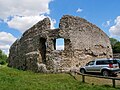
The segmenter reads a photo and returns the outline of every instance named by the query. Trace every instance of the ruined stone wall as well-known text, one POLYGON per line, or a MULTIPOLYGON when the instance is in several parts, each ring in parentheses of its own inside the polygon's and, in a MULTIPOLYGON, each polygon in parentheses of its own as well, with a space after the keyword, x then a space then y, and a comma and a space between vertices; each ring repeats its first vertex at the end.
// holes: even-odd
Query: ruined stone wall
POLYGON ((39 22, 31 28, 24 33, 22 37, 13 44, 10 49, 10 52, 8 60, 8 66, 13 67, 24 70, 31 70, 37 72, 38 70, 38 63, 42 63, 43 62, 42 59, 42 53, 41 55, 42 51, 41 49, 42 47, 42 42, 43 42, 45 41, 41 40, 41 38, 46 39, 47 37, 45 33, 44 35, 44 30, 49 29, 50 29, 50 20, 48 18, 44 19, 45 20, 39 22))
POLYGON ((60 24, 60 28, 63 30, 64 30, 68 31, 70 39, 72 46, 71 44, 73 51, 75 60, 78 62, 78 61, 82 62, 80 64, 83 62, 84 63, 88 62, 89 60, 96 58, 108 58, 112 57, 112 51, 109 39, 109 37, 99 28, 97 26, 90 23, 84 19, 78 17, 64 16, 61 20, 60 24))
POLYGON ((74 68, 78 68, 83 65, 87 62, 93 59, 98 58, 108 58, 112 57, 112 51, 110 43, 109 38, 101 29, 96 26, 90 23, 84 19, 77 17, 66 15, 62 17, 60 21, 59 28, 57 29, 50 29, 50 20, 47 18, 42 21, 39 22, 31 28, 24 33, 20 40, 18 40, 12 45, 10 49, 10 53, 8 61, 8 66, 13 67, 20 69, 27 70, 31 70, 37 72, 68 72, 72 69, 74 68), (57 38, 64 38, 65 48, 66 49, 59 51, 60 50, 56 50, 56 45, 55 47, 56 41, 57 38))
MULTIPOLYGON (((64 38, 65 44, 65 50, 63 51, 57 51, 53 49, 52 48, 51 53, 49 53, 47 57, 49 58, 51 58, 47 60, 49 61, 47 67, 55 69, 53 70, 59 72, 69 71, 71 69, 75 68, 79 68, 81 66, 86 64, 87 62, 96 58, 108 58, 112 57, 112 51, 110 43, 109 38, 101 29, 96 26, 90 23, 84 19, 77 17, 75 17, 67 15, 68 16, 64 16, 60 21, 59 30, 55 30, 58 32, 56 34, 52 34, 53 36, 49 37, 53 39, 59 38, 64 38), (51 59, 51 63, 50 61, 51 59)), ((53 43, 50 45, 54 45, 53 43)), ((52 32, 54 32, 53 30, 52 32)))

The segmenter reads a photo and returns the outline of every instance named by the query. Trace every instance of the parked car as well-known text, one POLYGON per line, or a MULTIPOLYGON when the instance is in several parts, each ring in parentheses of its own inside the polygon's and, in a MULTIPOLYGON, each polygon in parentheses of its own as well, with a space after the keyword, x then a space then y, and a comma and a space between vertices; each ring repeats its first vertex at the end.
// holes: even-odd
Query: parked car
POLYGON ((84 66, 80 68, 80 72, 84 74, 90 72, 91 74, 91 72, 95 73, 99 73, 103 75, 104 76, 116 75, 116 77, 118 72, 119 74, 120 70, 120 60, 118 59, 96 59, 94 60, 89 62, 84 66))

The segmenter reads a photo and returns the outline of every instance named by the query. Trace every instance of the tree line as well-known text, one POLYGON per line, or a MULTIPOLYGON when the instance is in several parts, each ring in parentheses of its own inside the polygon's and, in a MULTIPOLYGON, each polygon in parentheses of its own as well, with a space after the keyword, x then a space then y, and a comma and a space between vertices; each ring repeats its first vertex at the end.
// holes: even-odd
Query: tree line
POLYGON ((118 41, 118 40, 114 38, 110 38, 111 45, 112 47, 113 53, 120 53, 120 41, 118 41))

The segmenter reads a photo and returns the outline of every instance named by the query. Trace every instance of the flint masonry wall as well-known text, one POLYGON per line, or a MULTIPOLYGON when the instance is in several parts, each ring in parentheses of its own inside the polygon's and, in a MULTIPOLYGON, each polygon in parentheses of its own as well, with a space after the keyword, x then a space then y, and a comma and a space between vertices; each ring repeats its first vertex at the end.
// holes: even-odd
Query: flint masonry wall
POLYGON ((71 69, 78 68, 83 65, 87 62, 93 59, 98 58, 108 58, 112 57, 112 51, 110 43, 109 38, 101 29, 85 20, 79 17, 69 16, 70 15, 66 15, 62 17, 60 21, 59 28, 57 29, 50 29, 50 20, 47 18, 42 21, 39 22, 31 28, 24 33, 20 40, 18 40, 14 43, 13 44, 10 49, 10 53, 8 61, 8 66, 24 70, 31 70, 37 72, 69 72, 71 69), (65 45, 65 49, 61 51, 57 50, 55 45, 56 43, 56 39, 58 39, 59 38, 63 38, 64 40, 65 45))

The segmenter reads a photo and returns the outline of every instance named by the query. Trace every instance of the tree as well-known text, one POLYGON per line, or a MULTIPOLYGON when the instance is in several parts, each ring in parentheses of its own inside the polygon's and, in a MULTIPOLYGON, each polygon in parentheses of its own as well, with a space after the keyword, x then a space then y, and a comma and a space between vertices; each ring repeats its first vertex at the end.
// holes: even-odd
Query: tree
POLYGON ((116 44, 115 44, 113 49, 113 53, 120 53, 120 42, 116 42, 116 44))
POLYGON ((111 38, 110 39, 110 40, 112 48, 114 47, 114 45, 119 41, 117 39, 111 38))
POLYGON ((0 52, 0 64, 2 65, 6 64, 7 59, 7 55, 5 55, 2 51, 1 49, 0 52))
POLYGON ((113 53, 120 53, 120 42, 117 40, 113 38, 110 38, 111 44, 113 51, 113 53))

